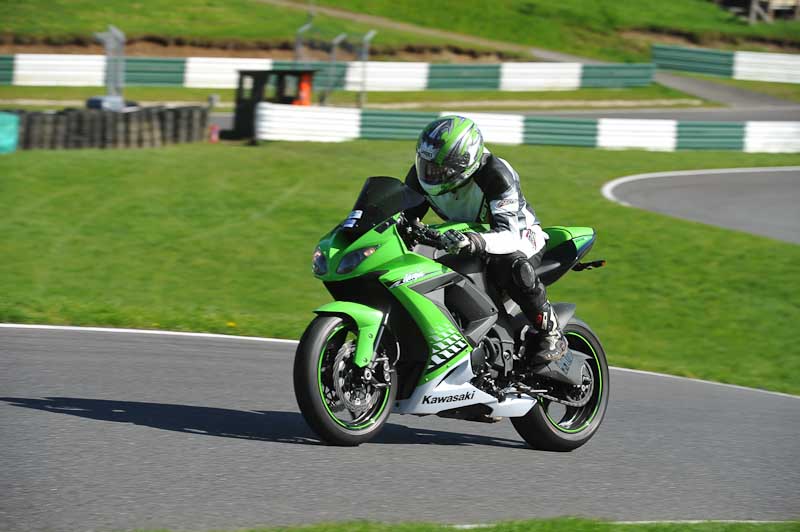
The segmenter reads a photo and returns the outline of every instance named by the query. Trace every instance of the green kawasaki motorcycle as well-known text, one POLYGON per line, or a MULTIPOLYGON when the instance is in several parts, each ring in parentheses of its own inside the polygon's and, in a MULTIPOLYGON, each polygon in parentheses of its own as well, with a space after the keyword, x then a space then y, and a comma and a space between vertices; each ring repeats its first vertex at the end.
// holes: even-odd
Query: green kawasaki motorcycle
MULTIPOLYGON (((448 255, 442 251, 441 236, 448 229, 486 231, 487 225, 450 222, 431 227, 405 218, 402 212, 425 201, 424 197, 390 176, 368 178, 349 217, 321 239, 313 257, 313 271, 336 301, 321 306, 299 342, 294 363, 294 387, 298 405, 308 424, 323 441, 336 445, 359 445, 379 433, 390 413, 428 415, 491 422, 507 416, 523 439, 533 448, 569 452, 587 442, 598 429, 606 410, 609 393, 609 372, 602 344, 588 325, 574 317, 575 304, 553 304, 571 348, 560 361, 534 364, 524 355, 533 334, 526 334, 531 325, 514 302, 487 282, 483 258, 448 255)), ((579 263, 595 241, 594 229, 580 227, 551 227, 543 262, 536 270, 545 284, 553 283, 569 270, 582 270, 602 266, 604 262, 579 263)))

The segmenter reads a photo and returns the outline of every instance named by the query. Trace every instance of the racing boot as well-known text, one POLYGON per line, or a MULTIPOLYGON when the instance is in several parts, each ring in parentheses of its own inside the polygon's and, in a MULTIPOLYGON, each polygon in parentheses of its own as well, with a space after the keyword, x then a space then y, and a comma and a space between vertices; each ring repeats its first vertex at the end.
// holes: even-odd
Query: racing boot
POLYGON ((560 360, 568 350, 568 343, 558 323, 557 315, 548 300, 537 315, 534 321, 534 326, 538 331, 536 338, 532 338, 531 360, 534 364, 545 363, 560 360))

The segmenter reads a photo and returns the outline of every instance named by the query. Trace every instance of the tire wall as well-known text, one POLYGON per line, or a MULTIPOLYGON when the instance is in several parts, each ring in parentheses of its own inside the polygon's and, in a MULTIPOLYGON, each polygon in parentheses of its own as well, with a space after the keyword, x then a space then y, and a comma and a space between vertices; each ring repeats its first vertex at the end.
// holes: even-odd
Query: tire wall
POLYGON ((12 113, 18 121, 17 145, 19 149, 36 149, 125 148, 158 147, 165 145, 200 141, 205 138, 208 125, 208 108, 191 106, 171 108, 162 107, 142 108, 121 112, 95 110, 71 109, 55 112, 38 112, 16 111, 12 113))

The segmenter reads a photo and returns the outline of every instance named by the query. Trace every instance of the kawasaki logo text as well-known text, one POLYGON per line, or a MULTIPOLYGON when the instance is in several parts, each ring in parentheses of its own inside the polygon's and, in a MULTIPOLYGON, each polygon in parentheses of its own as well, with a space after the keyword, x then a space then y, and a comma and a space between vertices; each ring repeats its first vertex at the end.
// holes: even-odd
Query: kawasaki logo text
POLYGON ((474 398, 475 392, 462 393, 464 394, 446 396, 440 397, 424 396, 421 404, 433 404, 455 402, 460 401, 469 400, 474 398))

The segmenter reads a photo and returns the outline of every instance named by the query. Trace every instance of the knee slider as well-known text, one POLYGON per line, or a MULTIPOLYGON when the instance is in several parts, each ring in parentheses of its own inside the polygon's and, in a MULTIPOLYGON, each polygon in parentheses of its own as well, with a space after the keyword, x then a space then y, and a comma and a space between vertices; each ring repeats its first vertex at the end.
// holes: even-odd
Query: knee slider
POLYGON ((523 293, 530 294, 534 294, 537 286, 537 278, 533 267, 527 259, 523 258, 516 258, 513 262, 511 267, 512 279, 514 283, 523 293))

